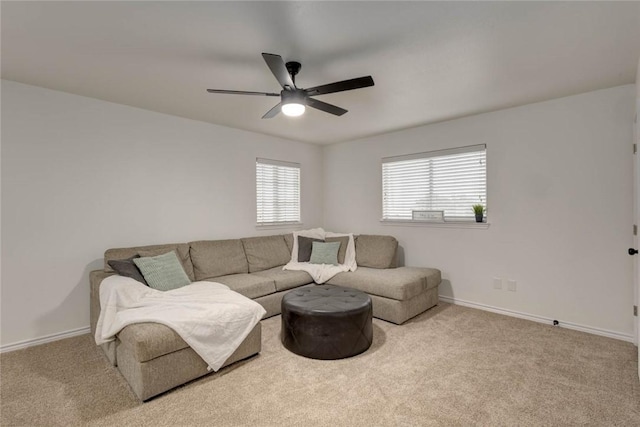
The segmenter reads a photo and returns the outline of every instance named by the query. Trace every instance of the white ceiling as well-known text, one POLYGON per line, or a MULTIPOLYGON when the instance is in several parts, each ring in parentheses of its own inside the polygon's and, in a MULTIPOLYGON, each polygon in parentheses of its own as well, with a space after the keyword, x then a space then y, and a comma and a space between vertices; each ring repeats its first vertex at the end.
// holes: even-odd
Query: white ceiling
POLYGON ((300 141, 327 144, 598 89, 634 83, 640 51, 640 2, 259 2, 1 2, 1 60, 2 78, 164 113, 300 141), (261 117, 279 98, 208 94, 206 88, 278 92, 280 87, 262 59, 261 52, 274 53, 303 64, 296 83, 303 88, 371 74, 376 86, 317 98, 350 110, 340 118, 312 109, 299 119, 282 116, 264 121, 261 117))

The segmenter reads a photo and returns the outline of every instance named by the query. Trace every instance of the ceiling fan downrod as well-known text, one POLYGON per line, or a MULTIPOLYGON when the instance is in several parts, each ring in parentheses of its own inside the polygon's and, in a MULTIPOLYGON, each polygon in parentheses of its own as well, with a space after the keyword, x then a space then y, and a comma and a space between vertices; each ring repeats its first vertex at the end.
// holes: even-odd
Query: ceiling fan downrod
POLYGON ((301 68, 301 64, 298 62, 294 61, 290 61, 285 64, 286 68, 288 72, 291 76, 291 78, 295 87, 295 77, 299 72, 301 68))

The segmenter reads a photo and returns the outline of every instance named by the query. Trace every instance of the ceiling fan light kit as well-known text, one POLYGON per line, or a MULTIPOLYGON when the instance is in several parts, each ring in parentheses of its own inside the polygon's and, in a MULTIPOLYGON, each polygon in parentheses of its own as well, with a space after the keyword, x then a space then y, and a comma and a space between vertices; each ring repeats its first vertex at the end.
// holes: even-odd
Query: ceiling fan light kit
POLYGON ((281 109, 282 113, 288 116, 292 117, 296 117, 300 116, 305 113, 306 107, 305 108, 306 101, 306 95, 303 91, 299 90, 291 91, 283 90, 281 93, 281 109))
POLYGON ((290 117, 297 117, 303 115, 306 109, 305 105, 298 103, 290 103, 286 104, 283 104, 281 108, 282 113, 290 117))
POLYGON ((279 94, 275 93, 231 90, 206 89, 210 93, 235 94, 269 96, 281 96, 281 101, 264 115, 263 119, 271 118, 277 115, 279 111, 288 116, 295 117, 304 114, 307 106, 338 116, 345 114, 348 110, 324 102, 310 97, 373 86, 374 82, 371 76, 361 77, 328 84, 306 89, 295 87, 295 77, 301 69, 301 63, 293 61, 285 63, 280 55, 262 53, 263 58, 283 90, 279 94))

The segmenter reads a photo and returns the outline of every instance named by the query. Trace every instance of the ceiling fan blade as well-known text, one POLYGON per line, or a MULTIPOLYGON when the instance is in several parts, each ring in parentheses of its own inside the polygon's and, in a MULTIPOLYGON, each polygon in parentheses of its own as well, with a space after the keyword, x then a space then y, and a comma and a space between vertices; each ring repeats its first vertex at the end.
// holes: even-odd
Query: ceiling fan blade
POLYGON ((278 93, 255 92, 249 91, 224 90, 213 89, 207 89, 207 92, 212 93, 232 94, 249 95, 271 96, 280 96, 280 94, 278 93))
POLYGON ((340 116, 348 112, 348 110, 343 109, 334 105, 323 102, 316 99, 311 98, 307 98, 306 102, 308 106, 337 116, 340 116))
POLYGON ((262 119, 267 119, 275 117, 281 110, 281 103, 279 103, 276 105, 266 113, 262 116, 262 119))
POLYGON ((328 84, 305 89, 306 93, 310 96, 320 95, 356 89, 373 86, 374 82, 371 76, 367 76, 365 77, 361 77, 328 84))
POLYGON ((273 54, 265 53, 261 53, 264 59, 271 71, 281 86, 286 89, 295 89, 295 85, 291 77, 281 56, 273 54))

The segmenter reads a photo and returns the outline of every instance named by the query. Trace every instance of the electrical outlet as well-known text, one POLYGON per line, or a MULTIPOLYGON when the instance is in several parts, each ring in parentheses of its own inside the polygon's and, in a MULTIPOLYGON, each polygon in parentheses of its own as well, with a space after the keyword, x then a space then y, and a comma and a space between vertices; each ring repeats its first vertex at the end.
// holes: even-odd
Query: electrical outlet
POLYGON ((508 280, 507 284, 507 288, 509 291, 516 292, 517 290, 517 285, 515 280, 508 280))
POLYGON ((493 288, 498 290, 502 289, 502 279, 495 277, 493 279, 493 288))

